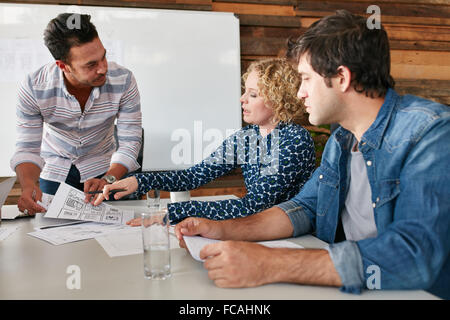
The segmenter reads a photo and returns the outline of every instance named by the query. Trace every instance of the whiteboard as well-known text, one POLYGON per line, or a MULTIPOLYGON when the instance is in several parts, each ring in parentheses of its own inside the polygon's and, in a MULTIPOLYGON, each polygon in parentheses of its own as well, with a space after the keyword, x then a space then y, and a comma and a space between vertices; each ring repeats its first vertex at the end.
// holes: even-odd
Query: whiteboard
POLYGON ((242 127, 241 112, 239 98, 241 93, 239 31, 239 20, 231 13, 101 7, 23 4, 2 4, 0 8, 0 86, 2 113, 0 120, 0 145, 2 152, 0 166, 0 176, 15 175, 8 165, 15 149, 15 113, 18 84, 29 73, 54 60, 43 43, 43 31, 50 20, 63 12, 73 12, 89 14, 107 51, 107 58, 131 70, 135 76, 140 93, 144 133, 144 148, 143 171, 169 170, 185 168, 197 163, 217 147, 228 135, 242 127))

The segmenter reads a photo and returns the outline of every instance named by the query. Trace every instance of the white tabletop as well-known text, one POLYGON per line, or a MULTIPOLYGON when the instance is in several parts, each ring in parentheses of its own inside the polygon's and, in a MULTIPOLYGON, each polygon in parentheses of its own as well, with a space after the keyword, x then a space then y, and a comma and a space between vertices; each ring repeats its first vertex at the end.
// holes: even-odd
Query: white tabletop
MULTIPOLYGON (((265 285, 257 288, 225 289, 216 287, 209 278, 201 262, 195 261, 186 250, 178 248, 171 250, 172 277, 165 281, 146 280, 143 275, 143 258, 141 254, 110 258, 95 239, 87 240, 56 246, 28 235, 35 227, 54 224, 54 220, 43 218, 41 213, 34 218, 22 218, 14 220, 3 220, 0 227, 18 226, 19 230, 0 242, 0 299, 137 299, 196 300, 294 300, 305 299, 436 299, 436 297, 424 291, 396 291, 366 290, 360 295, 341 293, 338 288, 299 285, 286 283, 265 285), (67 273, 68 266, 77 265, 80 270, 81 289, 68 289, 66 283, 71 274, 67 273)), ((291 240, 307 248, 323 248, 326 243, 312 236, 308 235, 291 240)), ((116 205, 133 209, 137 213, 142 210, 143 201, 119 201, 116 205)))

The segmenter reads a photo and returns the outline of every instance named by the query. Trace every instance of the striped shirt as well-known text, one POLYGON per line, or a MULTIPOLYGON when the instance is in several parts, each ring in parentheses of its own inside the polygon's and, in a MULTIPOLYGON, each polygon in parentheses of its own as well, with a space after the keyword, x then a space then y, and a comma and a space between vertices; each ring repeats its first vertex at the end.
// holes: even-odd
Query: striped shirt
POLYGON ((133 74, 128 70, 112 62, 108 62, 108 70, 105 84, 100 87, 94 87, 82 113, 78 100, 67 91, 62 72, 53 61, 28 76, 19 88, 16 113, 17 119, 17 133, 16 150, 10 163, 13 170, 20 164, 26 162, 34 163, 41 168, 41 178, 58 182, 64 182, 73 163, 80 172, 80 183, 103 174, 109 169, 111 163, 118 163, 126 167, 130 173, 140 167, 136 160, 141 146, 142 134, 141 124, 142 120, 139 91, 133 74), (114 135, 114 124, 117 118, 118 149, 114 135))

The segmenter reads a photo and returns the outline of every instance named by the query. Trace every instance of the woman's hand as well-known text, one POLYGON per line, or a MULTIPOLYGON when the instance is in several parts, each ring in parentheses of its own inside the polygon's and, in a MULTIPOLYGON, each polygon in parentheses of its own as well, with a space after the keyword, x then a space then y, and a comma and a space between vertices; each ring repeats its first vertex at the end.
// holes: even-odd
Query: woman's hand
POLYGON ((126 189, 126 191, 118 192, 113 195, 114 199, 118 200, 119 199, 136 191, 138 187, 137 179, 133 176, 120 180, 112 184, 105 185, 103 189, 103 193, 98 196, 94 203, 94 207, 98 205, 105 200, 109 200, 111 190, 116 189, 126 189))

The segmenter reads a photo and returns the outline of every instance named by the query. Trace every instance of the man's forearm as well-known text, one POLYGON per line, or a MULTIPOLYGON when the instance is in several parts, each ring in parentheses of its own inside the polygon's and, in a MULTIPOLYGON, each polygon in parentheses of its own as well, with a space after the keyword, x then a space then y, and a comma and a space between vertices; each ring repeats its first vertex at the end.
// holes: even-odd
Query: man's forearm
MULTIPOLYGON (((288 249, 280 248, 278 249, 269 249, 269 254, 266 258, 267 265, 264 266, 267 279, 270 283, 277 282, 284 282, 315 285, 334 286, 341 286, 341 280, 327 251, 319 249, 288 249)), ((292 237, 293 231, 293 227, 289 218, 283 210, 277 207, 273 207, 260 213, 243 218, 232 219, 223 221, 224 227, 223 240, 237 240, 256 241, 278 239, 292 237)))
POLYGON ((341 280, 327 251, 323 249, 271 249, 272 253, 267 259, 267 276, 270 282, 282 282, 303 284, 310 285, 335 286, 342 286, 341 280))
POLYGON ((18 165, 15 169, 17 176, 18 179, 21 185, 22 189, 26 188, 28 186, 34 186, 38 181, 40 174, 41 170, 38 166, 33 163, 29 162, 25 162, 18 165))
POLYGON ((223 240, 236 240, 257 241, 279 239, 292 237, 293 231, 293 227, 289 218, 284 211, 277 207, 273 207, 259 213, 246 217, 226 220, 221 222, 224 226, 223 240))

